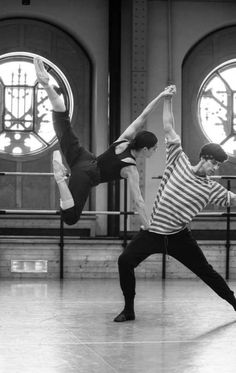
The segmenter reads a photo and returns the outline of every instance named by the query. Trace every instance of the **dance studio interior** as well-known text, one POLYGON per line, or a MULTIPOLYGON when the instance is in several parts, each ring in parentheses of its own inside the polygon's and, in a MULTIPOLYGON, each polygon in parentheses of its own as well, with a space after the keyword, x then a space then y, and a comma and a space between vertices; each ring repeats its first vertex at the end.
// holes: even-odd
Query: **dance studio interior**
MULTIPOLYGON (((236 118, 236 0, 0 0, 0 297, 0 373, 236 373, 236 300, 233 294, 236 289, 236 118), (63 219, 64 210, 73 209, 77 202, 74 195, 63 205, 61 193, 62 185, 71 193, 74 166, 68 166, 67 155, 72 149, 63 150, 65 133, 72 130, 77 149, 85 149, 92 158, 91 167, 98 162, 96 157, 106 152, 114 142, 128 146, 122 159, 115 144, 114 157, 120 165, 118 177, 100 183, 93 180, 89 168, 86 172, 90 181, 80 217, 72 224, 63 219), (142 130, 152 132, 159 141, 150 148, 145 145, 139 152, 130 147, 133 138, 128 136, 138 123, 142 123, 142 130), (67 115, 67 126, 62 135, 55 130, 57 102, 62 99, 67 115), (214 153, 200 153, 200 149, 210 143, 217 144, 225 158, 219 160, 214 153), (59 182, 55 175, 55 164, 65 168, 59 182), (55 151, 62 156, 63 165, 53 159, 55 151), (188 162, 179 170, 178 156, 188 162), (174 190, 174 197, 168 199, 169 190, 174 190), (184 179, 187 166, 191 175, 184 179), (165 229, 161 231, 163 215, 165 229), (142 213, 147 224, 143 226, 142 213), (124 177, 123 168, 128 170, 124 177)), ((80 186, 83 178, 77 177, 75 188, 80 186)), ((108 159, 105 169, 113 168, 108 159)))

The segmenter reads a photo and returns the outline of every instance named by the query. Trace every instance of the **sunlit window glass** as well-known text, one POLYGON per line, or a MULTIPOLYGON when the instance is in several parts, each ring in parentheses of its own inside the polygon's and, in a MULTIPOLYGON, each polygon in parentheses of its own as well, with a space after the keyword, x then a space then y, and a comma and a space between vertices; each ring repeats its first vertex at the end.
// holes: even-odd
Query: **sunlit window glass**
POLYGON ((231 60, 219 66, 210 73, 203 83, 199 92, 198 99, 198 117, 202 130, 209 141, 219 143, 230 156, 236 157, 236 61, 231 60))
MULTIPOLYGON (((43 88, 37 81, 33 61, 35 55, 27 53, 13 53, 0 56, 0 153, 4 153, 9 155, 18 157, 40 153, 54 145, 57 140, 53 126, 52 119, 52 108, 46 92, 43 88)), ((68 83, 62 72, 51 62, 42 58, 48 71, 50 81, 61 93, 68 108, 71 116, 73 108, 73 102, 72 93, 68 83)))

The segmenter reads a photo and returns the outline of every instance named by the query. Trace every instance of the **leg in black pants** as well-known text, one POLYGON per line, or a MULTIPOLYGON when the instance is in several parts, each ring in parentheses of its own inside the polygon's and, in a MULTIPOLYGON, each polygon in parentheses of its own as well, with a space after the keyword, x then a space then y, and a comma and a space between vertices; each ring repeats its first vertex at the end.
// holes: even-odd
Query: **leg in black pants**
POLYGON ((138 266, 145 259, 152 254, 157 253, 162 253, 165 248, 165 242, 166 236, 168 242, 167 249, 169 254, 187 267, 199 277, 221 297, 233 306, 236 311, 236 300, 233 293, 230 289, 225 281, 212 267, 207 261, 202 251, 199 247, 189 231, 186 228, 185 230, 173 235, 165 236, 146 231, 140 231, 120 256, 118 262, 121 288, 125 299, 125 309, 113 320, 117 322, 121 322, 135 319, 133 304, 135 295, 135 279, 134 268, 138 266))
POLYGON ((183 264, 193 272, 209 286, 213 290, 222 298, 224 299, 233 306, 236 311, 236 300, 233 291, 231 291, 227 284, 220 274, 217 273, 208 262, 202 251, 198 245, 196 241, 192 236, 191 231, 186 230, 183 231, 172 236, 173 235, 168 236, 168 254, 175 258, 183 264))
POLYGON ((160 253, 164 251, 165 245, 165 236, 146 231, 140 231, 131 242, 120 256, 118 260, 119 273, 120 279, 120 284, 125 300, 125 307, 123 311, 113 320, 116 322, 121 322, 135 319, 134 309, 135 285, 135 279, 134 268, 136 267, 149 256, 155 253, 160 253))

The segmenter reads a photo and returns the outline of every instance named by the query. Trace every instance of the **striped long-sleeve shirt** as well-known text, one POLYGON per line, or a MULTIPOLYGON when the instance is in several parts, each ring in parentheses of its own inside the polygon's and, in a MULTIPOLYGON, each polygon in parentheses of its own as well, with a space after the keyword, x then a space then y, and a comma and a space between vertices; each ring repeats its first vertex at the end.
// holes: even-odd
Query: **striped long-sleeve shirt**
POLYGON ((155 233, 168 235, 176 233, 185 228, 188 223, 208 204, 214 204, 220 206, 228 206, 230 202, 230 193, 223 186, 207 177, 200 177, 194 174, 188 158, 182 149, 180 139, 178 138, 173 142, 166 143, 167 149, 167 156, 166 167, 154 203, 150 223, 150 231, 155 233))

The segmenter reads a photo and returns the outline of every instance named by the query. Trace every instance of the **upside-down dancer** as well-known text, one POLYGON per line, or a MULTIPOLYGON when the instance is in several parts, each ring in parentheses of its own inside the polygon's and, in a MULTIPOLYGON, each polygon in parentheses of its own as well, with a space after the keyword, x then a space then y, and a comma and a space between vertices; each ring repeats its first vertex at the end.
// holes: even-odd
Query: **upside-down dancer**
POLYGON ((157 138, 152 132, 146 131, 141 131, 149 114, 153 111, 164 93, 160 93, 144 110, 141 114, 104 153, 97 157, 82 146, 72 128, 63 98, 56 92, 50 83, 48 74, 41 59, 35 58, 34 62, 38 82, 43 86, 47 93, 53 109, 53 122, 55 131, 63 154, 70 169, 70 176, 68 185, 66 179, 66 170, 62 163, 61 155, 59 151, 54 151, 53 156, 53 166, 55 179, 58 185, 60 196, 60 203, 63 220, 70 225, 75 224, 79 219, 91 188, 101 183, 126 178, 128 182, 132 196, 134 200, 136 209, 139 214, 142 226, 146 229, 148 228, 148 219, 144 202, 139 186, 139 174, 136 165, 136 158, 141 157, 150 158, 157 148, 157 138))
POLYGON ((236 310, 236 300, 234 294, 225 281, 210 265, 187 226, 196 215, 209 203, 221 206, 236 206, 236 194, 227 190, 217 182, 210 179, 222 162, 227 161, 227 155, 219 144, 210 143, 203 146, 200 152, 200 160, 195 166, 191 165, 188 158, 182 149, 180 139, 174 129, 174 119, 172 111, 172 97, 175 90, 170 91, 166 88, 164 100, 163 120, 166 143, 166 167, 154 203, 151 217, 149 230, 142 230, 138 233, 120 256, 118 262, 121 288, 123 292, 125 303, 124 309, 113 321, 122 322, 135 319, 134 305, 135 291, 135 281, 134 268, 149 256, 155 253, 167 253, 182 263, 198 276, 222 298, 226 300, 236 310))

